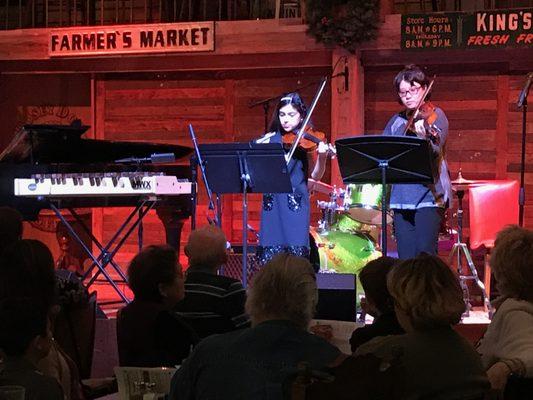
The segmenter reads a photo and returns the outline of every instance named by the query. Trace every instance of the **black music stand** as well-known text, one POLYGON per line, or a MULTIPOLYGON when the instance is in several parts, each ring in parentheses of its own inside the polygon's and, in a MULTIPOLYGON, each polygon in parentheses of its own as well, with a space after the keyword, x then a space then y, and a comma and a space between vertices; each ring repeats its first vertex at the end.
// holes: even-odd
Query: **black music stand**
POLYGON ((382 185, 382 255, 387 256, 387 225, 386 221, 387 209, 387 191, 386 184, 395 183, 418 183, 427 184, 434 183, 435 159, 428 141, 414 137, 398 136, 366 135, 340 139, 335 142, 340 171, 344 184, 355 183, 377 183, 382 185))
POLYGON ((247 228, 248 206, 247 193, 292 193, 292 187, 283 149, 280 143, 259 144, 251 143, 235 143, 207 144, 199 145, 199 150, 203 160, 207 177, 213 192, 218 194, 231 193, 243 193, 243 240, 242 283, 246 288, 247 266, 247 228))

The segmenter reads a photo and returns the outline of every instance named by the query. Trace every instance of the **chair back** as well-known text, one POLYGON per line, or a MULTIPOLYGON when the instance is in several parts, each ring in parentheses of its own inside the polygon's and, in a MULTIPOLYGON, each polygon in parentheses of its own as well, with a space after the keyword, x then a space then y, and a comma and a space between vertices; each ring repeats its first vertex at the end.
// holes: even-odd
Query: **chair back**
POLYGON ((90 378, 93 358, 96 320, 96 314, 97 296, 96 292, 92 292, 89 296, 88 303, 81 307, 77 307, 62 309, 55 320, 54 327, 54 337, 61 347, 62 350, 73 360, 78 368, 81 380, 90 378))
POLYGON ((519 206, 518 201, 519 189, 519 185, 518 181, 494 181, 489 184, 469 188, 470 236, 470 249, 476 249, 483 245, 488 248, 493 248, 496 234, 508 224, 518 224, 519 206))

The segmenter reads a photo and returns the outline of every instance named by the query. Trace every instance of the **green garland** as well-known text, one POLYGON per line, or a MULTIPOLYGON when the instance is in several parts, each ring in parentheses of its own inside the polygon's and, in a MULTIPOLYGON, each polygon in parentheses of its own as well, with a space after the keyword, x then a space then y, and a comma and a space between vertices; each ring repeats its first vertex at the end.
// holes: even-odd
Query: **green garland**
POLYGON ((379 0, 306 0, 306 17, 308 25, 308 33, 312 34, 318 41, 327 44, 335 44, 344 48, 353 53, 360 43, 376 38, 379 22, 379 0))

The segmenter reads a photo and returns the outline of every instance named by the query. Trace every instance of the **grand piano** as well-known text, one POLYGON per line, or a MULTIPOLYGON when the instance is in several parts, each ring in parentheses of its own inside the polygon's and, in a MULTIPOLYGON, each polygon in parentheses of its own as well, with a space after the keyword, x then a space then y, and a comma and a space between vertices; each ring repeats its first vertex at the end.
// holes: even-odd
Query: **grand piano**
MULTIPOLYGON (((26 221, 36 220, 41 210, 50 209, 57 211, 67 209, 76 214, 76 209, 95 207, 137 207, 136 212, 145 214, 153 207, 164 225, 167 243, 179 251, 180 236, 183 225, 192 212, 194 190, 185 191, 180 195, 158 196, 156 192, 149 199, 149 207, 138 207, 147 201, 146 193, 138 193, 134 190, 160 180, 175 177, 173 184, 185 188, 192 175, 187 158, 193 149, 179 145, 85 139, 83 135, 89 127, 75 121, 70 125, 24 125, 0 156, 0 206, 10 206, 20 211, 26 221), (62 190, 62 195, 48 195, 28 196, 26 192, 15 194, 15 182, 38 192, 43 187, 62 190), (168 161, 170 155, 176 162, 157 164, 149 162, 160 158, 168 161), (106 185, 107 195, 93 194, 106 185)), ((107 245, 98 244, 104 250, 93 262, 93 267, 97 266, 99 271, 91 277, 92 271, 85 271, 85 278, 90 278, 89 285, 93 283, 99 273, 110 279, 104 268, 109 263, 115 265, 107 245)), ((80 232, 70 232, 74 237, 80 232)), ((66 224, 62 216, 58 214, 59 218, 66 224)), ((142 225, 142 216, 137 227, 142 225)))

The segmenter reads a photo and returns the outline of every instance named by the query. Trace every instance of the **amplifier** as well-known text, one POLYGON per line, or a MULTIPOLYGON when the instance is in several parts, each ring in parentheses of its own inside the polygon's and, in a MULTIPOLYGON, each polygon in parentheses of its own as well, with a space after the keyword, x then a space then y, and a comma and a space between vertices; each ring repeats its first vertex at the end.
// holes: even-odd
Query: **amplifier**
MULTIPOLYGON (((221 269, 221 274, 227 276, 240 280, 242 283, 242 245, 237 246, 232 246, 233 252, 228 255, 228 261, 221 269)), ((253 277, 260 267, 256 254, 256 246, 252 245, 249 245, 247 251, 248 251, 247 260, 247 277, 246 281, 247 285, 252 281, 253 277)))
POLYGON ((319 319, 349 321, 356 321, 357 317, 356 274, 326 273, 319 273, 316 275, 319 294, 318 303, 315 318, 319 319))

